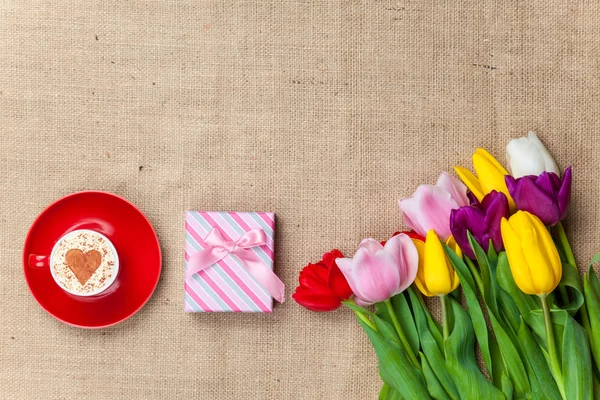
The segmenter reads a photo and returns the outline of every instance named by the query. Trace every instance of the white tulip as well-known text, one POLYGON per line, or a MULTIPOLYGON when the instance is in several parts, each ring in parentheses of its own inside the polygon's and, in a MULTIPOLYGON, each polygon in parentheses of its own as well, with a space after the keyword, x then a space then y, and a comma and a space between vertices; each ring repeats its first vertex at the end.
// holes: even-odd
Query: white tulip
POLYGON ((535 132, 529 132, 528 136, 523 138, 513 139, 507 144, 507 160, 511 170, 512 175, 516 178, 529 175, 540 175, 543 171, 553 172, 560 176, 560 172, 554 160, 546 148, 539 139, 535 132))

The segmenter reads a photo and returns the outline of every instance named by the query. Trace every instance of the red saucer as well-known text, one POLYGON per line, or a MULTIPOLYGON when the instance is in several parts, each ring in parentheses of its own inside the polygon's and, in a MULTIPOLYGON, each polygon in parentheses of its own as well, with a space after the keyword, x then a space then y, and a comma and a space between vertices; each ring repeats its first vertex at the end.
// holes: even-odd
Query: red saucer
POLYGON ((55 202, 46 208, 33 223, 26 237, 23 254, 23 267, 28 286, 34 297, 45 310, 60 321, 80 328, 103 328, 119 323, 136 313, 150 298, 158 282, 161 269, 161 252, 157 237, 150 223, 140 210, 126 200, 114 194, 96 191, 86 191, 69 195, 55 202), (96 296, 86 297, 72 295, 61 289, 52 278, 49 268, 29 267, 28 262, 30 254, 49 255, 55 242, 65 234, 76 229, 90 229, 101 233, 111 240, 117 251, 120 262, 120 268, 116 280, 107 290, 96 296))

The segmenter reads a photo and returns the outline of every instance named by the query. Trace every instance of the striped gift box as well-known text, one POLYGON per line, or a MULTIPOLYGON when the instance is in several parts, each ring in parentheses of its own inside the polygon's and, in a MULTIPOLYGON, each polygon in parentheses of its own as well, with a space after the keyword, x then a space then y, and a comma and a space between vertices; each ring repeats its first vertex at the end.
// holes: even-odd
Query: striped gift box
MULTIPOLYGON (((269 294, 248 272, 236 257, 230 254, 212 266, 191 276, 185 283, 185 300, 184 311, 189 312, 271 312, 273 307, 273 299, 269 294)), ((212 228, 218 228, 225 240, 236 240, 245 233, 255 228, 262 228, 267 235, 266 245, 254 247, 251 249, 269 268, 273 270, 274 250, 274 223, 275 217, 273 213, 255 212, 215 212, 187 211, 186 218, 185 268, 188 269, 188 262, 191 255, 207 247, 204 240, 212 228)))

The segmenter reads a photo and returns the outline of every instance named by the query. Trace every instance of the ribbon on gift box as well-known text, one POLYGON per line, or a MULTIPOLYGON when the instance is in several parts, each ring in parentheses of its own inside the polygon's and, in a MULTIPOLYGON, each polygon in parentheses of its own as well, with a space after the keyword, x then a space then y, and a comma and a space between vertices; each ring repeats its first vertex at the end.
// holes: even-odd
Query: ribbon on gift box
POLYGON ((228 241, 224 239, 220 231, 216 228, 212 228, 204 240, 208 247, 190 256, 188 267, 186 274, 186 279, 218 262, 230 254, 236 256, 240 261, 242 265, 270 295, 280 303, 284 303, 284 284, 275 274, 254 252, 252 248, 258 246, 266 245, 266 235, 263 229, 257 228, 251 230, 247 232, 238 239, 234 241, 228 241))

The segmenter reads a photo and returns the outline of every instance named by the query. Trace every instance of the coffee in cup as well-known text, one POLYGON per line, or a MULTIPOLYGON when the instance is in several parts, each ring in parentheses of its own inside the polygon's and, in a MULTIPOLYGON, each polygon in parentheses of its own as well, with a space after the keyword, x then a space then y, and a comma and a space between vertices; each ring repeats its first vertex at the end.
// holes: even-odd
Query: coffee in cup
POLYGON ((98 294, 104 291, 115 281, 119 268, 119 260, 116 250, 110 240, 103 235, 95 231, 83 229, 70 232, 59 239, 52 249, 49 260, 49 265, 52 276, 58 285, 67 292, 80 296, 90 296, 98 294))

